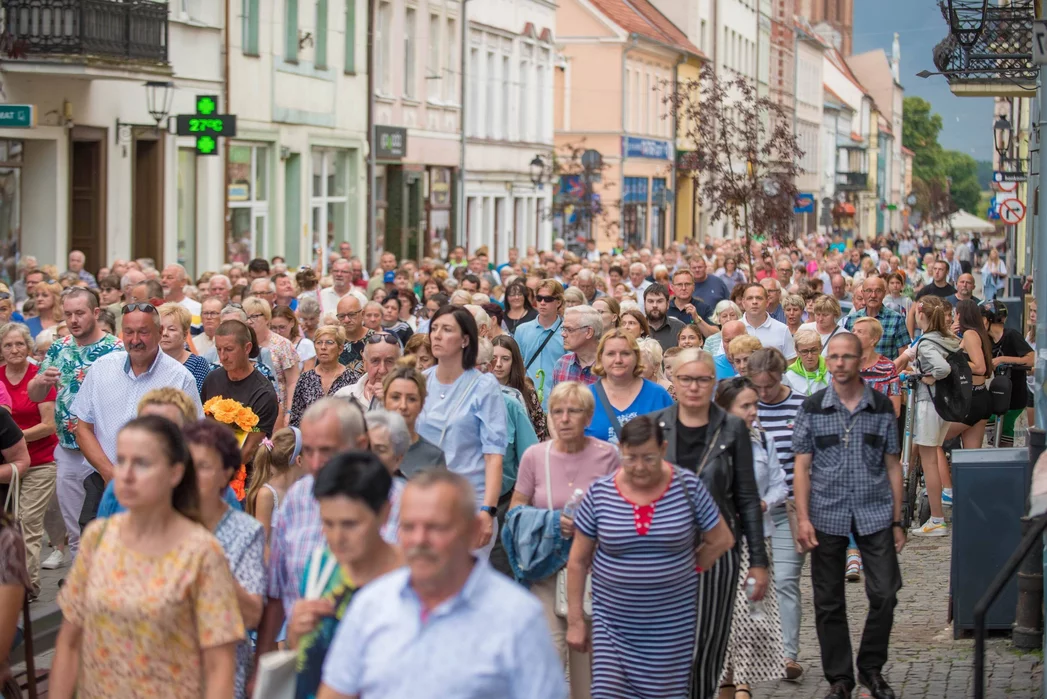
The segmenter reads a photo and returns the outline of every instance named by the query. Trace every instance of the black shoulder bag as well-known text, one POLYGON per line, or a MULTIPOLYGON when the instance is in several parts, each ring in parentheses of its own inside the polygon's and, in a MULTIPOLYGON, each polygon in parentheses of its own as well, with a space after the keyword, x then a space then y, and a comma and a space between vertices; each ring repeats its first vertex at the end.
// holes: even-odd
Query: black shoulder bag
POLYGON ((556 332, 558 332, 563 321, 561 317, 559 324, 550 329, 545 339, 527 362, 525 366, 525 371, 529 370, 530 367, 542 352, 556 332))

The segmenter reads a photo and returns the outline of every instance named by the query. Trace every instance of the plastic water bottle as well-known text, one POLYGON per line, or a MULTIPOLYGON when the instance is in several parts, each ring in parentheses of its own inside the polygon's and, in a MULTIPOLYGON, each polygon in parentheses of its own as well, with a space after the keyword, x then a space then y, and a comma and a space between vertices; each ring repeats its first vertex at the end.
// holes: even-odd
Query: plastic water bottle
POLYGON ((584 492, 579 489, 575 489, 571 497, 562 509, 562 514, 567 518, 573 520, 576 511, 584 496, 584 492))
POLYGON ((755 578, 749 577, 746 581, 745 593, 748 600, 750 618, 757 621, 762 620, 766 617, 766 608, 763 600, 757 601, 753 600, 754 595, 757 582, 755 578))

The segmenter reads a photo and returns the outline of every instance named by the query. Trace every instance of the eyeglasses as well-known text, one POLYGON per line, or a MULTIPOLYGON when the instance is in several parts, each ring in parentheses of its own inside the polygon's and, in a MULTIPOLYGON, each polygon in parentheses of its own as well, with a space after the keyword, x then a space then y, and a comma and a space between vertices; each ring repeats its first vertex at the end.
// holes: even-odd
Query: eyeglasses
POLYGON ((858 355, 850 354, 838 355, 834 354, 827 357, 827 360, 831 362, 843 361, 845 362, 856 361, 860 358, 858 355))
POLYGON ((807 356, 817 355, 821 352, 821 348, 809 348, 805 349, 799 349, 797 350, 799 354, 807 356))
POLYGON ((265 319, 265 315, 260 313, 252 314, 247 316, 248 321, 256 321, 260 319, 265 319))
POLYGON ((329 339, 323 339, 319 340, 314 340, 314 346, 319 347, 338 346, 339 343, 337 341, 329 339))
POLYGON ((158 313, 157 309, 151 304, 147 303, 132 303, 122 306, 122 314, 126 314, 138 311, 156 314, 158 313))
POLYGON ((581 415, 585 412, 582 408, 565 407, 563 408, 557 408, 551 411, 550 414, 555 417, 561 417, 565 416, 576 417, 581 415))
POLYGON ((0 300, 7 300, 11 299, 11 294, 10 294, 6 292, 0 292, 0 300))
POLYGON ((644 464, 648 466, 656 466, 661 462, 662 458, 659 454, 655 454, 641 455, 630 455, 622 456, 621 460, 623 464, 632 466, 642 462, 644 464))
POLYGON ((339 321, 344 322, 347 320, 352 319, 358 317, 362 314, 362 310, 357 312, 345 313, 337 314, 336 317, 339 321))
POLYGON ((572 328, 565 325, 561 328, 561 334, 568 335, 583 328, 576 327, 572 328))
POLYGON ((554 303, 560 300, 557 296, 542 295, 536 295, 536 301, 540 303, 554 303))
POLYGON ((674 381, 678 381, 683 387, 687 388, 697 384, 699 386, 703 388, 707 388, 715 382, 715 378, 707 376, 695 376, 676 374, 673 378, 674 381))
POLYGON ((220 317, 221 313, 219 312, 212 311, 210 312, 201 312, 201 318, 215 318, 220 317))

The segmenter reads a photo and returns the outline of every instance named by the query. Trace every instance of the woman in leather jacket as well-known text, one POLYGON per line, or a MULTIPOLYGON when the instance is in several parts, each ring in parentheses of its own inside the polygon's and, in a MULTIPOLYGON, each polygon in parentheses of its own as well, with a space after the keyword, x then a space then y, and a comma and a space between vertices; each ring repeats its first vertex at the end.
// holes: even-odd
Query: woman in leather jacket
MULTIPOLYGON (((756 580, 754 599, 761 600, 768 585, 768 557, 764 541, 760 495, 754 473, 751 440, 748 429, 740 418, 728 414, 713 402, 716 372, 713 357, 703 350, 687 349, 677 355, 672 378, 678 403, 653 415, 664 431, 667 444, 666 460, 696 473, 715 500, 737 541, 743 533, 749 549, 751 563, 748 576, 756 580)), ((736 546, 699 577, 700 607, 698 611, 697 650, 691 685, 691 698, 708 699, 716 695, 728 643, 741 559, 740 548, 736 546)))

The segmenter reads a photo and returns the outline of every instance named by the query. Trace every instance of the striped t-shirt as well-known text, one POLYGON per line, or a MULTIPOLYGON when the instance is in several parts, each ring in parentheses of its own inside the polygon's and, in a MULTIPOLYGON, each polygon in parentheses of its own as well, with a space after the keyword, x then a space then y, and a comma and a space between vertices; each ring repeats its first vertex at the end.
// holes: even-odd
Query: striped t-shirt
POLYGON ((795 391, 790 390, 789 395, 783 400, 774 404, 758 402, 758 416, 760 424, 766 433, 772 437, 774 441, 779 461, 784 469, 789 498, 793 498, 793 480, 795 456, 792 445, 792 434, 797 413, 806 397, 795 391))

